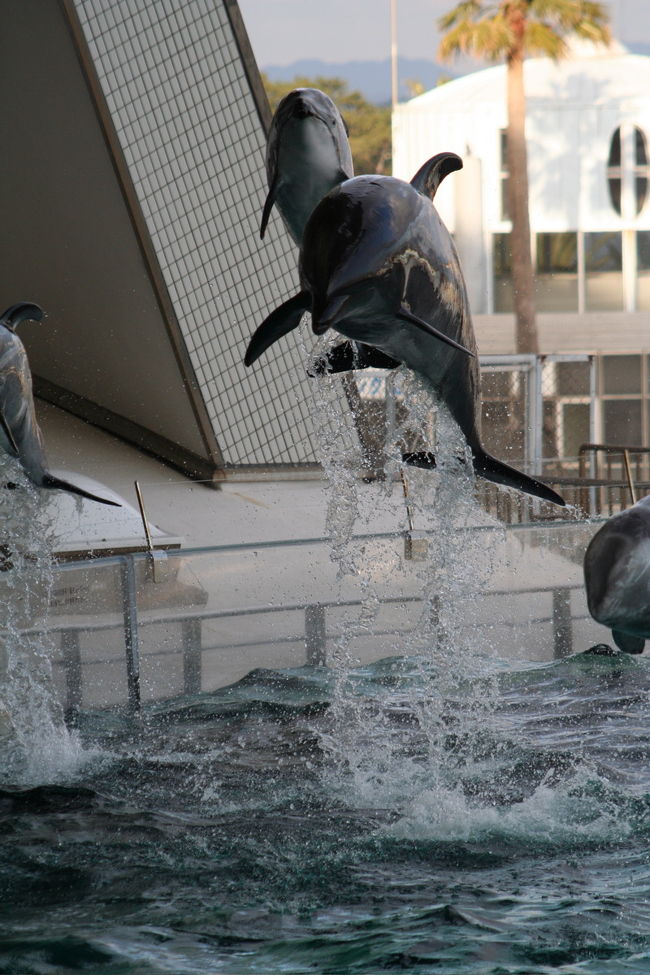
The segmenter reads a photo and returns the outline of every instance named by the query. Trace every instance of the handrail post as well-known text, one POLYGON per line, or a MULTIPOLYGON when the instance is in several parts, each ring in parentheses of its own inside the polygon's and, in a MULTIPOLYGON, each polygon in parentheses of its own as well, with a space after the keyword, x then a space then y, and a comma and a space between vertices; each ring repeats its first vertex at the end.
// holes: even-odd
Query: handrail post
POLYGON ((135 711, 139 710, 141 704, 139 645, 137 601, 135 578, 135 565, 133 556, 124 556, 121 561, 120 570, 120 575, 122 595, 123 621, 129 707, 135 711))
POLYGON ((635 504, 637 500, 633 477, 630 462, 629 452, 628 449, 623 449, 623 456, 627 481, 632 503, 635 504))
POLYGON ((554 655, 555 659, 566 657, 571 654, 573 650, 571 604, 571 594, 569 588, 557 588, 552 591, 552 617, 554 648, 554 655))
POLYGON ((82 669, 79 634, 77 630, 61 630, 61 640, 60 645, 65 673, 66 691, 66 714, 69 720, 73 719, 82 702, 82 669))
POLYGON ((187 617, 181 622, 182 634, 183 674, 184 690, 185 694, 193 694, 200 693, 202 681, 202 627, 201 620, 194 617, 187 617))
POLYGON ((326 662, 326 607, 322 604, 310 604, 305 607, 305 630, 306 664, 310 666, 324 666, 326 662))

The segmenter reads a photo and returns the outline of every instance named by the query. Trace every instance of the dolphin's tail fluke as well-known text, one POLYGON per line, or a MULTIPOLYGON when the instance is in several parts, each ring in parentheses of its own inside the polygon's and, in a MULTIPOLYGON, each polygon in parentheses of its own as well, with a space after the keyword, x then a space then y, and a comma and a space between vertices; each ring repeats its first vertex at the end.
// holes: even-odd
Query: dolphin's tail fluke
POLYGON ((490 481, 510 487, 560 506, 566 506, 563 498, 545 484, 511 467, 493 457, 481 448, 473 450, 473 464, 476 474, 490 481))
POLYGON ((121 507, 120 503, 93 494, 77 486, 47 473, 43 478, 42 482, 42 486, 46 488, 63 490, 102 504, 121 507))

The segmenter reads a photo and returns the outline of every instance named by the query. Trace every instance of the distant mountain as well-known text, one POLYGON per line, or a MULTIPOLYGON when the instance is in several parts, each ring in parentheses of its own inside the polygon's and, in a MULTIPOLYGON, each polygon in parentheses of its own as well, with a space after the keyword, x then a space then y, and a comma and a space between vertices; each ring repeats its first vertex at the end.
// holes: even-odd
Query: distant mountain
POLYGON ((635 43, 625 42, 625 45, 632 53, 641 55, 650 56, 650 43, 635 43))
MULTIPOLYGON (((299 76, 311 78, 320 77, 337 77, 345 80, 351 89, 360 91, 369 101, 379 104, 391 103, 391 73, 390 60, 378 61, 353 61, 340 63, 330 62, 314 59, 302 59, 285 66, 270 65, 261 68, 272 81, 290 81, 299 76)), ((421 83, 426 91, 435 86, 441 77, 452 77, 452 72, 428 60, 398 57, 399 100, 405 100, 412 96, 405 82, 413 80, 421 83)))

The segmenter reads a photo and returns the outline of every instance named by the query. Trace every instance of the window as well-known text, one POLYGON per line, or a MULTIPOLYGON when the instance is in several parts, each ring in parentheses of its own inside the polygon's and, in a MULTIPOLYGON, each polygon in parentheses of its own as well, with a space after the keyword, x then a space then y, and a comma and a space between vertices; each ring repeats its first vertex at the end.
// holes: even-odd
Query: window
POLYGON ((556 361, 555 366, 555 373, 556 393, 557 397, 568 397, 589 396, 591 388, 591 361, 556 361))
POLYGON ((577 234, 573 232, 539 233, 536 237, 536 308, 540 312, 578 311, 578 275, 577 234))
POLYGON ((570 470, 575 470, 580 445, 591 440, 593 403, 592 396, 592 384, 595 392, 595 360, 589 356, 550 356, 545 359, 542 369, 542 390, 544 409, 543 448, 545 460, 562 464, 561 472, 566 473, 570 470))
POLYGON ((616 445, 639 446, 643 445, 641 400, 620 400, 604 400, 603 405, 603 425, 604 439, 606 443, 616 445))
POLYGON ((590 424, 591 408, 589 403, 563 403, 561 409, 561 418, 562 434, 561 438, 562 450, 562 456, 566 458, 573 458, 578 456, 580 446, 590 441, 590 424))
POLYGON ((501 220, 505 221, 510 219, 508 203, 508 185, 509 171, 507 159, 507 130, 500 130, 500 214, 501 220))
POLYGON ((622 245, 622 236, 620 232, 593 232, 584 234, 585 248, 585 269, 586 277, 585 286, 586 310, 621 310, 623 306, 622 245))
POLYGON ((642 389, 641 368, 641 357, 637 355, 604 355, 602 359, 602 387, 604 395, 640 394, 642 389))
POLYGON ((618 214, 621 215, 622 164, 621 166, 621 131, 620 127, 615 130, 611 140, 607 168, 607 177, 609 193, 612 205, 618 214))
POLYGON ((644 205, 647 196, 648 186, 649 165, 648 160, 647 145, 645 135, 640 128, 634 126, 635 144, 635 164, 634 168, 635 184, 634 188, 636 208, 636 214, 639 214, 644 205))
POLYGON ((639 214, 645 203, 648 192, 648 182, 650 173, 646 137, 640 127, 627 125, 616 129, 611 138, 607 166, 607 181, 611 203, 617 213, 627 218, 631 218, 639 214), (630 181, 627 185, 628 193, 626 198, 626 175, 630 181))
POLYGON ((645 311, 650 310, 650 231, 646 230, 637 232, 636 237, 637 261, 637 289, 636 306, 638 310, 645 311))
POLYGON ((510 234, 494 234, 493 239, 493 262, 494 284, 494 312, 509 312, 513 310, 513 296, 511 268, 510 234))
POLYGON ((640 446, 647 442, 647 426, 644 430, 650 400, 647 395, 650 390, 650 381, 648 377, 648 357, 632 354, 602 356, 599 363, 599 387, 601 396, 603 442, 619 445, 640 446))

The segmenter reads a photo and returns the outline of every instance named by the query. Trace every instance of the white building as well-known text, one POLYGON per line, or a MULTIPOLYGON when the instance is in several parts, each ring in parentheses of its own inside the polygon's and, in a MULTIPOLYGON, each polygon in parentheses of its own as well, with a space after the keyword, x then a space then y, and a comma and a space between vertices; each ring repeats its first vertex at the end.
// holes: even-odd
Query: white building
MULTIPOLYGON (((650 314, 650 58, 628 53, 619 43, 604 49, 581 43, 572 45, 570 58, 556 63, 547 58, 529 59, 525 65, 531 227, 540 345, 542 354, 577 353, 598 356, 596 383, 600 408, 590 424, 583 418, 568 439, 574 442, 592 439, 650 443, 650 314)), ((394 175, 409 180, 425 159, 442 150, 456 151, 464 160, 464 169, 446 179, 435 203, 456 240, 466 274, 481 354, 506 354, 515 352, 508 242, 510 229, 505 200, 506 67, 501 65, 461 77, 398 106, 393 117, 394 175)), ((581 394, 590 392, 586 374, 581 383, 581 394)), ((570 446, 566 439, 556 447, 560 455, 570 446)))

